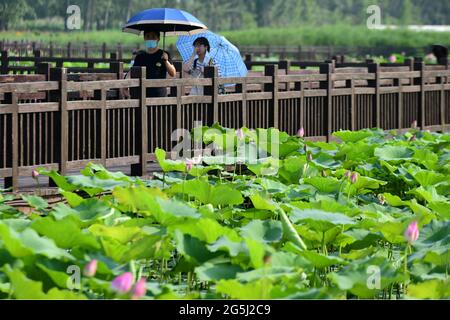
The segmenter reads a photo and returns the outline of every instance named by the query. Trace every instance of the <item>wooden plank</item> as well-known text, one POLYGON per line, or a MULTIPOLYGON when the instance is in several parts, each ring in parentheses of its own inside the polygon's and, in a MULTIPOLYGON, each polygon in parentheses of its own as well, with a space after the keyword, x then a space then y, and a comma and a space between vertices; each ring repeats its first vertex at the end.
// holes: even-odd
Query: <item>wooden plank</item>
POLYGON ((133 67, 131 70, 131 77, 139 80, 139 87, 131 89, 131 98, 139 100, 140 106, 136 112, 135 136, 135 140, 137 143, 137 153, 139 156, 139 163, 131 165, 131 175, 136 176, 142 176, 147 174, 147 157, 146 157, 148 146, 148 134, 147 111, 147 103, 149 99, 146 99, 146 69, 142 67, 133 67))

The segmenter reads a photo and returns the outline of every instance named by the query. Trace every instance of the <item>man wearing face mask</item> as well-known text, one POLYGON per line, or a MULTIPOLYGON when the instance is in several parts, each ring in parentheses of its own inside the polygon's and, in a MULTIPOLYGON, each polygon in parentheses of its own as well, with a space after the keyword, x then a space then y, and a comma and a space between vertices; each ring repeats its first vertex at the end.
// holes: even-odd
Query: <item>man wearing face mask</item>
MULTIPOLYGON (((134 59, 133 66, 146 67, 146 73, 147 79, 167 79, 167 74, 171 77, 176 77, 176 70, 171 60, 169 53, 159 48, 158 45, 160 38, 160 32, 146 31, 144 34, 145 45, 147 50, 138 52, 134 59)), ((167 87, 162 87, 160 88, 147 88, 147 97, 167 97, 167 87)))

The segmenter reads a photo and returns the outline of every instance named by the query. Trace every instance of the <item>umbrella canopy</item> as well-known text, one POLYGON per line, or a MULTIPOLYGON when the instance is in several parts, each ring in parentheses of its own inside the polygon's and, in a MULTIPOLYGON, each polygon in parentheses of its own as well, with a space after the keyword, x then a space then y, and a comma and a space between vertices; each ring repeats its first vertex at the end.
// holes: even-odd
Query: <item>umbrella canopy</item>
POLYGON ((193 42, 200 37, 205 37, 209 41, 211 49, 209 56, 219 65, 220 71, 222 77, 244 77, 247 75, 248 71, 240 53, 239 49, 230 42, 224 37, 209 31, 189 36, 180 36, 176 44, 178 50, 182 58, 185 62, 188 61, 192 54, 193 50, 193 42))
POLYGON ((127 23, 123 29, 124 32, 134 33, 139 35, 144 31, 151 31, 162 32, 166 35, 180 35, 193 34, 197 32, 201 32, 207 29, 206 25, 190 14, 181 10, 170 8, 155 8, 142 11, 133 16, 127 23))

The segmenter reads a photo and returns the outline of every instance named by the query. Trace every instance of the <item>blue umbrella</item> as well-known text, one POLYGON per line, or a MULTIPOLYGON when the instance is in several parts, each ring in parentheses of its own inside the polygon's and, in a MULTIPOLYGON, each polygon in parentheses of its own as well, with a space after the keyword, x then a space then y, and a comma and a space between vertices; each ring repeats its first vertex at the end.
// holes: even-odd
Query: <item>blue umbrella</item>
POLYGON ((178 50, 184 62, 188 61, 192 54, 193 50, 193 42, 200 37, 204 37, 208 39, 211 47, 210 56, 218 65, 222 77, 244 77, 247 75, 248 71, 240 53, 239 49, 230 42, 224 37, 208 31, 202 33, 198 33, 188 36, 180 36, 176 44, 178 50))
POLYGON ((207 29, 206 25, 204 24, 192 15, 184 11, 171 8, 155 8, 142 11, 133 16, 127 23, 123 29, 123 31, 140 35, 142 31, 153 31, 162 32, 166 35, 173 35, 192 34, 196 32, 200 32, 207 29))

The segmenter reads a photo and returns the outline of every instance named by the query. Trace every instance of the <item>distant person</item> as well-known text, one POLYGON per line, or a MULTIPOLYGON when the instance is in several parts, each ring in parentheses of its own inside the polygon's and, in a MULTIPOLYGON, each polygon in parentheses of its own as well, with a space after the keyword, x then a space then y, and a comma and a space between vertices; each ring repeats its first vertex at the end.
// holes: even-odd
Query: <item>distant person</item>
MULTIPOLYGON (((160 39, 160 33, 153 31, 144 31, 144 37, 146 50, 141 50, 134 54, 133 55, 133 67, 146 67, 146 79, 166 79, 168 74, 171 78, 176 76, 176 70, 174 66, 169 53, 159 48, 158 46, 160 39)), ((167 87, 158 87, 156 88, 147 88, 147 97, 167 97, 167 87)))
MULTIPOLYGON (((211 49, 210 44, 207 38, 203 37, 199 37, 194 41, 193 45, 194 49, 191 58, 187 62, 183 64, 183 70, 194 78, 204 78, 204 68, 208 66, 217 66, 219 74, 220 77, 220 68, 216 61, 209 55, 211 49)), ((196 95, 204 95, 204 86, 193 86, 191 90, 189 95, 193 96, 196 95)), ((220 86, 219 91, 223 92, 223 86, 220 86)))

